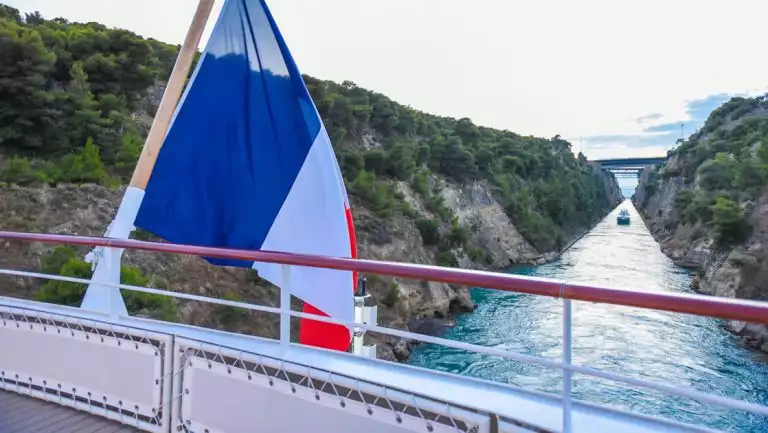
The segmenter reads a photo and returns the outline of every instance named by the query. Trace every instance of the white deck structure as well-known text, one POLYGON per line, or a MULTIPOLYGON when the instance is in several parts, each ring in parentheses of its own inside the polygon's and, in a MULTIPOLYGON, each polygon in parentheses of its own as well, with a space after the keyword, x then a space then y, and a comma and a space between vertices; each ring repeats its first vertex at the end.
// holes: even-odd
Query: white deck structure
MULTIPOLYGON (((484 285, 495 280, 504 291, 515 285, 524 293, 545 293, 555 286, 564 299, 564 358, 559 362, 361 323, 346 323, 351 327, 450 346, 564 370, 564 395, 543 394, 506 385, 343 353, 323 350, 290 343, 289 327, 283 325, 280 340, 271 340, 178 324, 16 299, 0 297, 0 411, 7 393, 15 393, 88 414, 90 420, 101 419, 114 421, 93 429, 114 432, 114 423, 149 432, 303 432, 580 432, 698 432, 711 430, 585 403, 570 398, 571 375, 588 374, 719 405, 768 415, 766 407, 570 364, 570 298, 602 296, 605 302, 617 304, 616 289, 585 288, 584 294, 564 282, 524 278, 510 275, 402 264, 230 250, 94 238, 0 233, 0 238, 40 240, 70 244, 111 246, 211 256, 240 255, 291 266, 300 263, 372 272, 458 283, 484 285)), ((627 304, 666 302, 662 309, 688 311, 708 307, 722 317, 767 318, 765 304, 685 295, 643 293, 637 298, 626 297, 627 304)), ((291 316, 308 317, 300 312, 133 286, 119 287, 280 314, 284 325, 291 316)), ((56 279, 86 283, 90 281, 2 269, 1 274, 56 279)), ((41 409, 39 415, 27 404, 29 417, 50 417, 49 410, 41 409)), ((0 413, 0 432, 17 431, 4 426, 0 413)))

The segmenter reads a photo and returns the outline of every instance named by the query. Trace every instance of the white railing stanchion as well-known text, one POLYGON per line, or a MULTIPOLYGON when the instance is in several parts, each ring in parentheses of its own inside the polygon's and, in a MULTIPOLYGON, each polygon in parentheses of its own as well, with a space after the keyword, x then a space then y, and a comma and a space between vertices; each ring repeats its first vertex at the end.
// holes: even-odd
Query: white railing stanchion
MULTIPOLYGON (((115 247, 98 246, 85 256, 87 262, 92 262, 92 280, 89 284, 80 307, 89 310, 109 313, 112 320, 116 320, 120 316, 128 316, 127 309, 120 290, 103 285, 98 283, 119 283, 121 279, 121 260, 123 253, 123 248, 115 247)), ((144 195, 144 190, 130 186, 126 190, 113 221, 109 225, 104 235, 105 238, 112 238, 120 240, 128 240, 131 232, 135 230, 134 222, 144 195)))
MULTIPOLYGON (((106 287, 102 287, 101 289, 107 291, 110 319, 110 320, 115 321, 119 318, 120 315, 128 315, 127 309, 120 289, 110 289, 106 287)), ((106 261, 105 267, 111 270, 112 279, 116 279, 120 282, 121 276, 121 259, 123 251, 116 249, 105 249, 104 254, 106 261)), ((103 273, 100 277, 104 277, 103 273)), ((97 281, 102 283, 105 281, 97 281)), ((94 272, 94 277, 97 275, 94 272)))
POLYGON ((280 341, 285 347, 290 343, 291 305, 291 277, 291 270, 290 265, 283 264, 281 265, 282 279, 282 286, 280 289, 280 308, 281 312, 280 317, 280 341))
MULTIPOLYGON (((354 300, 354 322, 366 325, 377 325, 377 306, 371 304, 373 298, 367 293, 365 276, 361 275, 358 280, 354 300)), ((352 350, 354 354, 367 357, 376 358, 377 345, 364 345, 365 339, 364 338, 366 331, 364 328, 353 328, 352 350)))
MULTIPOLYGON (((572 307, 570 299, 563 299, 563 363, 565 367, 570 367, 572 360, 572 307)), ((563 370, 563 412, 562 429, 563 433, 572 433, 572 371, 567 368, 563 370)))
MULTIPOLYGON (((365 330, 358 328, 353 328, 352 333, 352 352, 356 355, 363 355, 363 350, 364 338, 365 330)), ((362 318, 365 299, 364 297, 356 296, 354 298, 354 323, 363 323, 363 318, 362 318)))

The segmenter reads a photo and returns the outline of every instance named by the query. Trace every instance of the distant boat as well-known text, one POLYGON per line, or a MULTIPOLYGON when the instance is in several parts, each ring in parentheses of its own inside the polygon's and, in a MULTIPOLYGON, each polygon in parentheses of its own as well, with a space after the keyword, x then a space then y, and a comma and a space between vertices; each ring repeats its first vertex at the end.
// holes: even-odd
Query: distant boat
POLYGON ((630 223, 630 216, 629 212, 625 209, 621 209, 617 217, 617 223, 620 225, 629 225, 630 223))

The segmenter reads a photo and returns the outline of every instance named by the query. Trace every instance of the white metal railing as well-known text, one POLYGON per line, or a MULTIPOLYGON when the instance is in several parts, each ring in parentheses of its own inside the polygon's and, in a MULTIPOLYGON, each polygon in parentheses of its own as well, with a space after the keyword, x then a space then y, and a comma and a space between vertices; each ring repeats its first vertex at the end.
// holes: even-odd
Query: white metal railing
MULTIPOLYGON (((572 309, 571 300, 565 298, 563 301, 563 364, 566 366, 572 366, 572 309)), ((563 368, 563 373, 564 380, 563 389, 563 396, 562 427, 564 432, 572 432, 572 370, 563 368)))
MULTIPOLYGON (((269 404, 268 401, 281 398, 272 393, 288 395, 294 398, 291 405, 272 404, 268 412, 273 416, 257 420, 264 431, 311 431, 307 424, 322 424, 325 420, 323 414, 314 413, 314 418, 286 421, 286 418, 300 414, 306 415, 313 410, 312 405, 326 406, 331 416, 336 416, 339 410, 356 415, 344 421, 348 426, 337 431, 376 431, 376 423, 385 423, 399 429, 432 432, 489 432, 489 417, 444 403, 338 373, 266 356, 258 355, 184 338, 177 338, 174 363, 179 369, 196 368, 198 373, 224 377, 242 384, 254 385, 233 397, 247 404, 269 404), (373 425, 359 418, 374 420, 373 425)), ((193 431, 213 430, 212 426, 204 421, 224 413, 230 422, 252 424, 232 405, 232 399, 224 399, 215 392, 215 385, 195 383, 198 379, 189 374, 178 375, 179 389, 195 389, 190 397, 181 399, 178 410, 181 416, 175 422, 189 426, 193 431), (193 408, 204 408, 209 415, 194 413, 193 408)), ((234 427, 226 431, 238 429, 234 427)))
POLYGON ((168 362, 173 341, 169 335, 85 318, 9 306, 0 304, 0 390, 10 391, 49 401, 154 432, 167 431, 171 411, 166 410, 171 388, 168 362))
MULTIPOLYGON (((190 294, 122 284, 109 284, 99 282, 104 286, 168 296, 186 300, 199 301, 280 315, 280 345, 284 351, 290 346, 290 316, 344 325, 352 329, 360 329, 381 334, 445 346, 537 365, 562 370, 564 378, 563 393, 561 397, 561 418, 560 428, 554 429, 551 422, 544 426, 536 423, 529 424, 530 429, 534 427, 555 431, 575 432, 573 419, 572 378, 573 373, 583 374, 659 391, 666 394, 679 396, 731 409, 741 410, 768 417, 768 407, 760 405, 665 384, 638 379, 571 363, 571 337, 572 315, 571 300, 563 299, 563 361, 558 361, 510 352, 505 350, 497 349, 373 325, 342 321, 303 313, 290 310, 289 296, 281 295, 279 308, 213 298, 190 294)), ((32 272, 2 269, 0 274, 56 280, 75 283, 88 284, 91 280, 32 272)), ((683 428, 677 423, 670 421, 662 421, 665 426, 683 428)), ((288 265, 283 265, 286 274, 290 274, 288 265)), ((526 423, 526 418, 514 420, 526 423)), ((461 404, 461 401, 451 401, 455 404, 461 404)), ((282 290, 285 295, 290 290, 282 290)), ((475 409, 483 409, 479 405, 475 409)))

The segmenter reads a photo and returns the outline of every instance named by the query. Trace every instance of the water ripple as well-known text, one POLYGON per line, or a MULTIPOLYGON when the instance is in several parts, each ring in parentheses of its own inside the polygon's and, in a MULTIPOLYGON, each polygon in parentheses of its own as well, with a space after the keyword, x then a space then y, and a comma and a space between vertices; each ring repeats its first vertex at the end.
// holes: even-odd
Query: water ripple
MULTIPOLYGON (((743 348, 736 338, 723 329, 721 321, 703 317, 589 303, 574 302, 573 359, 576 363, 639 378, 652 380, 768 405, 768 365, 755 353, 743 348)), ((676 266, 661 252, 630 203, 624 202, 632 215, 631 226, 618 226, 615 222, 615 211, 557 261, 540 267, 522 266, 509 270, 514 273, 563 279, 570 281, 654 291, 689 292, 690 273, 676 266)), ((560 301, 548 298, 475 289, 472 296, 479 308, 474 313, 460 317, 456 326, 446 334, 446 338, 554 359, 562 357, 562 307, 560 301)), ((577 398, 733 432, 755 433, 768 431, 768 418, 714 407, 689 400, 577 374, 574 378, 574 393, 577 398)), ((416 365, 502 382, 547 392, 562 392, 561 373, 540 367, 433 345, 424 345, 414 351, 411 362, 416 365)))

